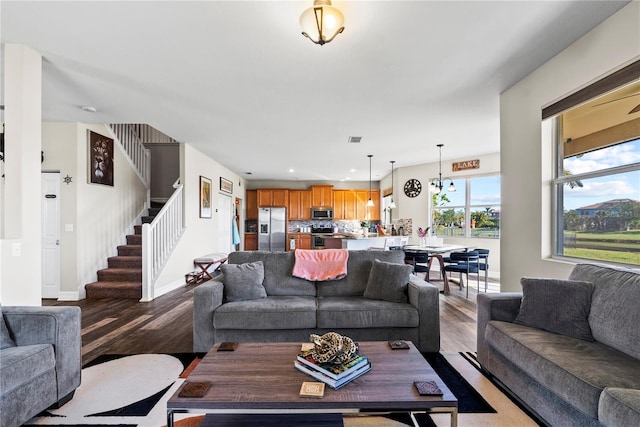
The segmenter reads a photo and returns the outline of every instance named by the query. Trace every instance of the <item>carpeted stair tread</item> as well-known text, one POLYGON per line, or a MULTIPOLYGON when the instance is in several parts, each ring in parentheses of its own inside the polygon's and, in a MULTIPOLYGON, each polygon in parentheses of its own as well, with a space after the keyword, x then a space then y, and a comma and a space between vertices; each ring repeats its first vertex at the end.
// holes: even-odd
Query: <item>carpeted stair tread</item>
POLYGON ((135 225, 134 228, 134 233, 138 235, 141 235, 142 233, 142 225, 135 225))
POLYGON ((141 219, 143 224, 147 223, 151 223, 155 217, 153 216, 143 216, 141 219))
POLYGON ((142 256, 142 245, 122 245, 117 247, 118 255, 121 256, 142 256))
POLYGON ((103 282, 142 282, 142 268, 108 268, 97 271, 98 281, 103 282))
POLYGON ((135 235, 127 235, 126 238, 127 245, 142 245, 142 235, 137 235, 133 234, 135 235))
POLYGON ((142 269, 142 256, 116 256, 108 258, 108 268, 127 268, 142 269))
POLYGON ((138 299, 142 298, 142 286, 141 282, 104 282, 98 281, 86 285, 85 288, 87 298, 121 298, 138 299))

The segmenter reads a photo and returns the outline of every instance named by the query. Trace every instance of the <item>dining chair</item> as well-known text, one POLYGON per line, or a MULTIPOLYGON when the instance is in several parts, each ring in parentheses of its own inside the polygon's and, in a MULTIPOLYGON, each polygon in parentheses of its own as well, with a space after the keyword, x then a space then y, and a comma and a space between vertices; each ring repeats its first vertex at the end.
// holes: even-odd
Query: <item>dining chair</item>
POLYGON ((460 277, 460 290, 464 285, 462 275, 465 274, 467 279, 467 285, 466 296, 468 299, 469 286, 470 282, 469 278, 469 274, 476 274, 477 284, 477 288, 479 292, 479 252, 474 250, 473 251, 461 252, 452 252, 449 257, 452 263, 444 265, 444 270, 447 272, 458 272, 460 277))

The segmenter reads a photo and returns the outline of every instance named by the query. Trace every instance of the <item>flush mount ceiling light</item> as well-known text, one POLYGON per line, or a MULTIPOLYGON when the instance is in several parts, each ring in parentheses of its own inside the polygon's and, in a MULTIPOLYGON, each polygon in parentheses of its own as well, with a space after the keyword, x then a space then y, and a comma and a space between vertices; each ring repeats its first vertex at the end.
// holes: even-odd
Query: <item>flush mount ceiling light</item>
POLYGON ((371 163, 373 155, 369 154, 371 155, 368 155, 369 159, 369 199, 367 203, 367 207, 373 207, 374 205, 374 203, 372 199, 371 180, 371 163))
POLYGON ((314 5, 304 11, 300 17, 300 25, 302 28, 302 34, 311 40, 312 42, 321 46, 332 41, 336 36, 344 30, 344 16, 338 9, 332 6, 330 0, 314 0, 314 5))
POLYGON ((391 194, 390 203, 388 207, 390 209, 394 209, 397 207, 393 199, 393 194, 394 188, 393 184, 394 180, 394 175, 393 177, 394 171, 394 165, 395 161, 390 161, 390 162, 392 166, 391 179, 392 179, 391 188, 391 194))
MULTIPOLYGON (((442 177, 441 151, 444 144, 437 144, 437 148, 438 146, 440 151, 439 160, 439 177, 431 179, 429 189, 432 192, 438 194, 443 190, 444 184, 442 177)), ((448 188, 448 192, 455 192, 456 190, 452 178, 445 178, 445 181, 448 180, 451 182, 448 188)))

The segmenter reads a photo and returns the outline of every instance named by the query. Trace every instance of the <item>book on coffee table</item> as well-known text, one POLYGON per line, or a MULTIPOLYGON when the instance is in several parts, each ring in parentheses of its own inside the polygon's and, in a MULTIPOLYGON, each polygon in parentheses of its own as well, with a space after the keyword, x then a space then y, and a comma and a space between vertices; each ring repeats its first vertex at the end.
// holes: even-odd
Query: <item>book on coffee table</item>
POLYGON ((294 363, 295 368, 326 384, 333 389, 338 389, 367 372, 371 369, 371 364, 369 363, 362 365, 357 369, 352 371, 348 375, 336 380, 315 369, 296 360, 294 363))
POLYGON ((338 364, 316 362, 311 355, 313 353, 310 351, 301 351, 297 357, 297 361, 304 364, 313 369, 320 372, 333 379, 338 380, 345 377, 358 370, 369 363, 367 357, 359 354, 354 354, 348 361, 338 364))

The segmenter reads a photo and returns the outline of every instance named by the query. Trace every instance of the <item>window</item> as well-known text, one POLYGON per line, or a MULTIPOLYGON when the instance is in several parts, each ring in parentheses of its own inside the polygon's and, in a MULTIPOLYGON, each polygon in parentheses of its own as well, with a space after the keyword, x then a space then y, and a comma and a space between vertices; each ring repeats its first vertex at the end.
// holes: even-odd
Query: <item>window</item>
POLYGON ((607 94, 564 112, 553 118, 558 158, 554 186, 556 198, 556 222, 555 255, 590 260, 640 265, 640 82, 636 81, 607 94))
POLYGON ((496 175, 487 176, 454 180, 456 192, 449 192, 445 190, 438 194, 432 194, 432 222, 435 234, 440 237, 455 237, 500 238, 500 177, 496 175))

